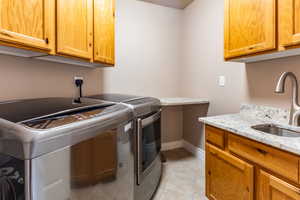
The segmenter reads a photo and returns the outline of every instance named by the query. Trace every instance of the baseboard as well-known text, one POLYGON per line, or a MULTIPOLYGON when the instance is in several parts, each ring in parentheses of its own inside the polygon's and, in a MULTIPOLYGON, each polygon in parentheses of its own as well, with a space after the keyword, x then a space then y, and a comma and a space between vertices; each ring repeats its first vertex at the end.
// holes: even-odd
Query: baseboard
POLYGON ((179 148, 183 147, 183 141, 181 140, 177 141, 165 143, 162 143, 162 151, 166 151, 179 148))
POLYGON ((184 140, 182 141, 183 145, 183 149, 184 148, 188 151, 194 155, 199 159, 201 160, 205 160, 205 151, 202 149, 198 147, 197 147, 190 143, 184 140))
POLYGON ((202 149, 198 147, 197 147, 190 143, 184 140, 178 140, 180 141, 176 141, 167 143, 162 143, 162 151, 166 151, 179 148, 183 148, 185 149, 197 157, 198 159, 203 160, 205 159, 205 151, 202 149))

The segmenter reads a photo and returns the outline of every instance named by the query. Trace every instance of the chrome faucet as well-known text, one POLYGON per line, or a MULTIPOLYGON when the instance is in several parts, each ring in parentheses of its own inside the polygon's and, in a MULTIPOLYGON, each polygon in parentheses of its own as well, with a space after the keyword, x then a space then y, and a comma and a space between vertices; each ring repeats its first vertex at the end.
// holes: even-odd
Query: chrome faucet
POLYGON ((298 101, 298 83, 297 78, 294 73, 290 72, 284 72, 279 78, 275 91, 277 93, 284 93, 285 91, 285 86, 286 78, 288 77, 291 79, 292 83, 292 100, 290 113, 290 117, 289 124, 295 126, 299 126, 299 122, 298 124, 300 113, 300 107, 298 101))

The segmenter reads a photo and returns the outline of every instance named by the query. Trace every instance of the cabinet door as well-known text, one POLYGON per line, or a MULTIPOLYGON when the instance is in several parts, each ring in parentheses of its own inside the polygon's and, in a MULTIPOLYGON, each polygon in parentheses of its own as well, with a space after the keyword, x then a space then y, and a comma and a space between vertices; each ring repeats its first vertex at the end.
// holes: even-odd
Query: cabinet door
POLYGON ((85 59, 92 59, 93 55, 93 0, 57 0, 57 53, 69 56, 77 57, 85 59))
POLYGON ((115 61, 115 23, 114 16, 115 8, 114 3, 115 5, 115 0, 94 0, 94 35, 95 33, 94 42, 94 59, 95 61, 111 65, 114 65, 115 61))
POLYGON ((251 165, 223 151, 216 148, 211 145, 207 144, 206 147, 206 160, 207 164, 206 169, 206 188, 207 198, 214 200, 253 200, 253 196, 254 181, 253 183, 254 175, 254 167, 251 165))
POLYGON ((224 53, 225 59, 236 57, 264 51, 271 50, 276 48, 276 36, 275 32, 276 28, 276 0, 225 0, 225 51, 224 53))
POLYGON ((300 0, 279 0, 278 4, 279 20, 279 42, 280 46, 286 47, 296 45, 300 45, 300 0))
POLYGON ((259 192, 259 200, 300 200, 300 188, 297 188, 287 183, 282 180, 271 175, 263 171, 260 171, 258 176, 259 184, 258 190, 259 192))
POLYGON ((21 45, 21 46, 37 48, 50 51, 50 50, 54 50, 55 40, 55 1, 51 0, 0 0, 0 40, 7 43, 21 45))

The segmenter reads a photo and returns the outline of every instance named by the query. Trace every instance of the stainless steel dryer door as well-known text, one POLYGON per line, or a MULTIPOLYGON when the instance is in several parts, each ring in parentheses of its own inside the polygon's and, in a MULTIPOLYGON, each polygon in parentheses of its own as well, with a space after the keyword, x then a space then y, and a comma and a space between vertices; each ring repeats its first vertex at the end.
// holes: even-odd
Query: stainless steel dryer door
POLYGON ((99 133, 97 136, 70 147, 65 148, 45 155, 35 159, 32 162, 32 186, 31 190, 32 200, 93 200, 97 199, 106 200, 132 200, 134 196, 134 159, 133 134, 132 123, 121 125, 118 129, 113 129, 99 133))
POLYGON ((140 185, 143 180, 151 171, 155 165, 155 161, 157 160, 160 155, 161 147, 161 111, 160 111, 146 118, 142 118, 138 119, 137 124, 138 122, 137 141, 138 146, 137 149, 137 166, 138 174, 137 181, 140 185))

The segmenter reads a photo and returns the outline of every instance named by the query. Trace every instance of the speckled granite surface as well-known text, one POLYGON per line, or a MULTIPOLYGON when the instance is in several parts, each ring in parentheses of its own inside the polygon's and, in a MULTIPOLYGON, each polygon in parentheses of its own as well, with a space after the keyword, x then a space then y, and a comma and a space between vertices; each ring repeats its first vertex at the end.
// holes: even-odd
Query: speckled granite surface
POLYGON ((272 123, 277 125, 281 127, 291 129, 300 132, 300 127, 293 127, 288 125, 289 115, 289 111, 287 110, 280 109, 269 107, 250 105, 245 104, 241 106, 241 113, 233 114, 223 115, 211 117, 199 118, 199 121, 228 131, 247 138, 270 145, 274 147, 294 153, 300 155, 300 133, 299 138, 291 137, 282 137, 274 135, 269 134, 252 129, 251 126, 256 125, 268 123, 272 123))

